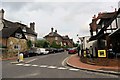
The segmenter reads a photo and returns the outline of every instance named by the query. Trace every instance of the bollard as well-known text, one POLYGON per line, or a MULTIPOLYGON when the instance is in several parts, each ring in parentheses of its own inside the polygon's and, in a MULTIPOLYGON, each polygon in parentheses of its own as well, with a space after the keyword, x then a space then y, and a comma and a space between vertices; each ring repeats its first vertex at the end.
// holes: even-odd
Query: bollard
POLYGON ((19 56, 19 62, 23 62, 24 57, 23 59, 23 53, 20 53, 19 56))

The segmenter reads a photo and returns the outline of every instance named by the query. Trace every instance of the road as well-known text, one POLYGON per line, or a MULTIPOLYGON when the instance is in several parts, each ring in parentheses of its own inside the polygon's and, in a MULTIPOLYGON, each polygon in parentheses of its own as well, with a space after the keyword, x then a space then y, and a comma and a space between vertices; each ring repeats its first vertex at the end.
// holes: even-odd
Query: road
POLYGON ((65 65, 65 59, 69 56, 71 55, 66 53, 68 52, 61 52, 63 53, 59 53, 44 55, 36 56, 28 58, 25 59, 26 62, 29 62, 27 63, 23 63, 13 64, 9 63, 14 61, 15 60, 7 61, 3 61, 2 64, 2 77, 5 78, 117 78, 117 76, 115 75, 100 73, 87 71, 71 68, 73 67, 69 67, 65 65))

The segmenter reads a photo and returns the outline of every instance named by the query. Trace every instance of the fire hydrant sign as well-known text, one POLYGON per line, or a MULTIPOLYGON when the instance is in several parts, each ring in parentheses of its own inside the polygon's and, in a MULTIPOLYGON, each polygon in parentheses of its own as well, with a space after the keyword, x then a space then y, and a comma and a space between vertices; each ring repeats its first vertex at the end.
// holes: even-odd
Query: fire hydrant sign
POLYGON ((98 50, 98 57, 106 57, 106 50, 98 50))

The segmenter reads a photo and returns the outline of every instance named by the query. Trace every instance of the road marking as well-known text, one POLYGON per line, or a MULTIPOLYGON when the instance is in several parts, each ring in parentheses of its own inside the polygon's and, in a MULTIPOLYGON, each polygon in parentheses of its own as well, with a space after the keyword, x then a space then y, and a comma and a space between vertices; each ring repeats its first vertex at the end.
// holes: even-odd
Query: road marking
POLYGON ((59 67, 56 69, 60 69, 63 70, 68 68, 63 67, 59 67))
POLYGON ((40 65, 42 66, 38 66, 41 67, 47 67, 47 65, 40 65))
POLYGON ((53 69, 58 67, 55 66, 49 66, 46 68, 52 68, 53 69))
POLYGON ((32 65, 30 66, 36 67, 39 65, 32 65))
POLYGON ((65 58, 62 62, 62 66, 66 66, 64 64, 65 62, 68 58, 69 57, 65 58))
POLYGON ((32 59, 24 63, 29 63, 34 61, 38 59, 36 58, 34 59, 32 59))
POLYGON ((19 64, 15 64, 18 65, 25 65, 21 63, 19 64))
POLYGON ((32 64, 25 64, 22 66, 30 66, 32 64))
POLYGON ((79 69, 70 68, 69 70, 74 71, 79 71, 79 69))

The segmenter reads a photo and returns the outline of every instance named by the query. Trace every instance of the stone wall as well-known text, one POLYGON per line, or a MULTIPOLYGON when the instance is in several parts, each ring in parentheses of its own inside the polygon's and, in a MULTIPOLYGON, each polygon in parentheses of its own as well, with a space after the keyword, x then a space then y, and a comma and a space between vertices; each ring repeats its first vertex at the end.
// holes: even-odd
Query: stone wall
POLYGON ((22 52, 27 50, 27 41, 24 39, 18 39, 13 37, 9 37, 11 38, 8 38, 7 42, 7 46, 8 50, 13 51, 18 50, 14 48, 16 47, 14 46, 19 45, 20 47, 20 51, 22 52))

